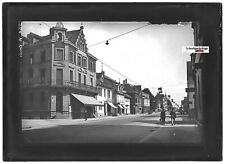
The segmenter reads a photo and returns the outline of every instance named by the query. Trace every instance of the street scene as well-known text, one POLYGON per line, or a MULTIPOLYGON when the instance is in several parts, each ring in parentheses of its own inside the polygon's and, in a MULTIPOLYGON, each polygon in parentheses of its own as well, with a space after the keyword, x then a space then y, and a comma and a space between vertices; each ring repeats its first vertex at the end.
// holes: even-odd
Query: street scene
POLYGON ((82 119, 74 120, 56 120, 52 121, 46 120, 23 120, 23 129, 24 141, 27 143, 173 143, 186 143, 199 144, 201 141, 201 129, 199 128, 194 120, 190 120, 187 115, 179 115, 177 118, 174 126, 172 126, 170 119, 168 114, 165 125, 162 125, 159 119, 159 113, 154 113, 150 115, 135 115, 115 117, 107 117, 99 119, 89 119, 86 121, 82 119))
POLYGON ((20 81, 20 94, 23 139, 25 143, 155 143, 201 143, 202 139, 203 114, 202 87, 202 73, 201 69, 202 53, 208 53, 208 48, 196 51, 194 46, 202 44, 198 37, 199 28, 198 24, 191 22, 180 22, 174 25, 155 25, 148 22, 49 22, 35 22, 23 21, 21 27, 20 81))

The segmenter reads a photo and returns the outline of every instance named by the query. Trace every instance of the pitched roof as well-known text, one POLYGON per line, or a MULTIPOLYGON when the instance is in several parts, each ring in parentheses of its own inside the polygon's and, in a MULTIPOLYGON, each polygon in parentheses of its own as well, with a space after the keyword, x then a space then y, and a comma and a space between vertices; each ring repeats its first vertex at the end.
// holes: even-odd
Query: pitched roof
POLYGON ((81 30, 75 30, 71 31, 67 31, 66 33, 66 37, 68 38, 68 40, 75 44, 78 38, 80 31, 81 30))

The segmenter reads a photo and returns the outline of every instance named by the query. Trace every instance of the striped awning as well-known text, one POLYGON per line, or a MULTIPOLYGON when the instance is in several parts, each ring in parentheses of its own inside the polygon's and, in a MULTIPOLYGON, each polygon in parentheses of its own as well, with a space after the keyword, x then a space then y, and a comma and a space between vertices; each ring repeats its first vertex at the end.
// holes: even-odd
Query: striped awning
POLYGON ((98 101, 93 97, 81 95, 75 94, 71 94, 71 95, 83 104, 89 106, 103 106, 103 104, 98 101))
POLYGON ((107 103, 113 108, 118 108, 115 106, 113 106, 115 105, 110 102, 107 103))

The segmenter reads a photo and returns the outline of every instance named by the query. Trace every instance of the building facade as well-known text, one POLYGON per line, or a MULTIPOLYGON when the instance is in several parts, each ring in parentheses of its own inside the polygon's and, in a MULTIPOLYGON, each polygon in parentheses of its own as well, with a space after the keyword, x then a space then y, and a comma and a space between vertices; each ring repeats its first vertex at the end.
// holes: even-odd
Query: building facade
POLYGON ((195 84, 193 76, 194 77, 193 73, 192 64, 189 60, 189 62, 187 62, 187 88, 186 88, 188 105, 188 112, 191 118, 194 118, 195 116, 196 111, 195 110, 195 100, 194 102, 195 96, 195 84))
POLYGON ((150 109, 149 113, 153 113, 151 112, 155 111, 156 107, 156 103, 155 98, 149 89, 150 88, 146 88, 142 90, 144 91, 143 92, 149 95, 150 103, 150 109))
POLYGON ((116 115, 121 115, 126 114, 126 110, 125 101, 124 89, 123 85, 117 82, 116 85, 116 89, 114 93, 114 105, 115 103, 117 107, 117 111, 116 115))
POLYGON ((100 72, 102 73, 98 73, 96 74, 97 80, 97 87, 98 91, 97 100, 103 104, 103 106, 97 106, 96 108, 97 116, 108 116, 115 115, 116 113, 117 108, 113 102, 113 94, 115 90, 115 87, 116 81, 107 76, 106 76, 104 71, 100 72))
MULTIPOLYGON (((72 94, 84 95, 93 98, 97 96, 96 79, 96 62, 97 58, 92 55, 88 52, 85 36, 83 32, 83 26, 81 26, 79 30, 68 31, 61 22, 58 22, 55 27, 50 28, 49 36, 41 36, 31 33, 23 38, 22 58, 20 68, 21 98, 23 113, 23 117, 28 118, 82 118, 85 112, 84 108, 71 107, 71 102, 74 98, 72 94)), ((88 105, 88 116, 92 117, 94 113, 94 109, 95 103, 88 105)))
POLYGON ((142 113, 150 113, 150 101, 149 94, 146 93, 142 91, 142 113))
POLYGON ((130 110, 131 114, 137 114, 142 113, 142 94, 141 85, 132 85, 127 83, 125 79, 123 83, 124 89, 125 90, 127 94, 131 96, 130 106, 130 110))
POLYGON ((128 114, 126 115, 131 114, 130 106, 131 100, 131 96, 126 93, 125 92, 124 97, 125 110, 125 114, 128 114))
POLYGON ((157 93, 155 97, 155 103, 156 107, 155 111, 158 112, 156 111, 160 111, 165 108, 164 107, 163 101, 164 103, 163 99, 164 101, 164 94, 158 93, 157 93))

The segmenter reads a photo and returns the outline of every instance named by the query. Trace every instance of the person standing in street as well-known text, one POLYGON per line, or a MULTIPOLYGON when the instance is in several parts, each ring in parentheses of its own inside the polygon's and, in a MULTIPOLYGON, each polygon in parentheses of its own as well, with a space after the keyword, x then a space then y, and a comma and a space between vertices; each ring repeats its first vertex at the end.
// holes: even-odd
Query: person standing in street
POLYGON ((166 116, 165 111, 163 108, 160 115, 160 118, 162 122, 163 125, 165 125, 165 120, 166 116))
POLYGON ((85 121, 87 121, 87 110, 85 108, 84 111, 85 121))
POLYGON ((175 125, 175 121, 176 115, 175 111, 172 109, 171 113, 170 111, 171 121, 171 125, 175 125))

